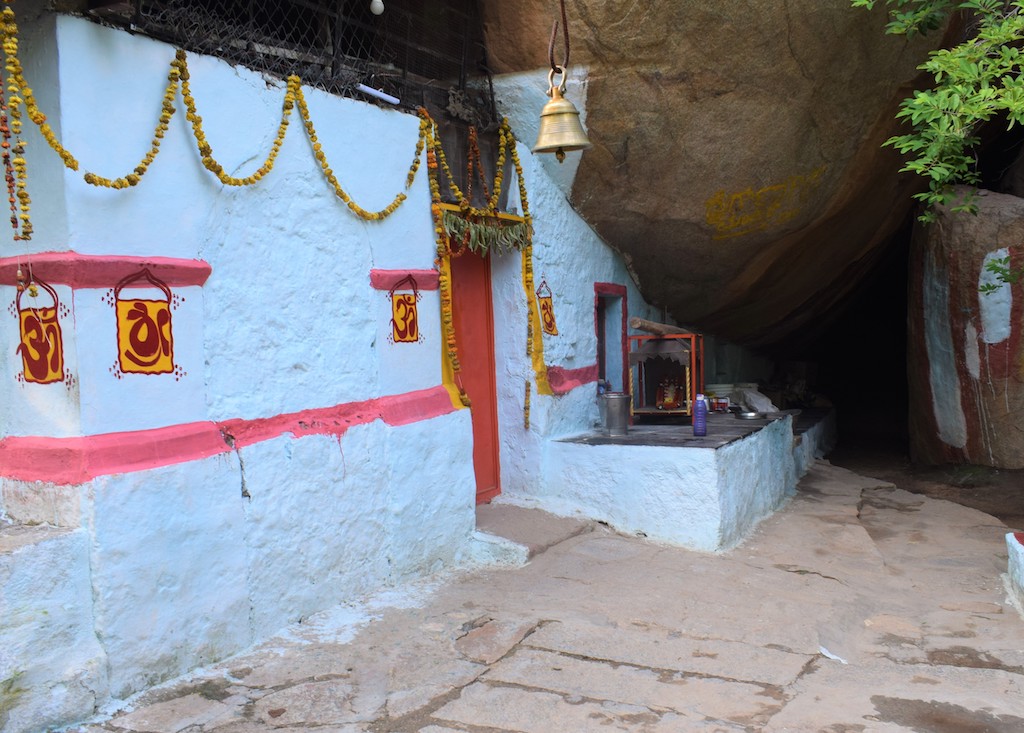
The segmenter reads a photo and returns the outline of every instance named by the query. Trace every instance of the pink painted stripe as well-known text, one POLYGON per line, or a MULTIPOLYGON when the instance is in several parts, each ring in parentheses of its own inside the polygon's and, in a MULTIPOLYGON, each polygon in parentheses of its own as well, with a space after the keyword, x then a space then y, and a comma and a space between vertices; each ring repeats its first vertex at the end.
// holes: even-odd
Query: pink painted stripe
POLYGON ((567 369, 555 366, 548 366, 548 381, 555 394, 564 394, 579 386, 597 381, 599 373, 598 364, 576 369, 567 369))
POLYGON ((392 426, 407 425, 455 411, 448 392, 442 385, 430 389, 254 420, 236 419, 219 423, 200 422, 147 430, 64 438, 25 436, 10 436, 0 440, 0 476, 16 480, 48 482, 58 484, 79 484, 100 476, 146 470, 205 458, 290 433, 296 437, 317 434, 342 435, 350 427, 380 419, 392 426))
POLYGON ((232 438, 236 447, 244 447, 289 433, 295 436, 323 434, 340 436, 350 427, 381 419, 387 424, 395 426, 409 424, 450 413, 454 410, 448 391, 441 385, 430 389, 399 395, 382 397, 369 400, 251 420, 236 419, 223 422, 219 424, 222 431, 232 438))
POLYGON ((8 436, 0 440, 0 470, 4 477, 29 481, 44 481, 59 484, 78 484, 99 476, 144 470, 189 460, 197 460, 230 450, 215 423, 201 422, 148 430, 66 438, 8 436))
MULTIPOLYGON (((86 255, 69 251, 65 252, 51 252, 15 257, 0 258, 0 284, 14 285, 19 264, 27 277, 30 272, 50 285, 66 285, 74 289, 114 287, 120 280, 139 271, 145 266, 153 275, 171 287, 202 286, 211 274, 212 267, 206 261, 161 257, 147 257, 112 255, 86 255)), ((128 287, 149 287, 146 283, 128 285, 128 287)))
POLYGON ((390 291, 401 281, 410 275, 415 279, 417 288, 421 290, 437 290, 439 286, 439 273, 434 270, 389 270, 371 269, 370 275, 371 284, 374 289, 390 291))

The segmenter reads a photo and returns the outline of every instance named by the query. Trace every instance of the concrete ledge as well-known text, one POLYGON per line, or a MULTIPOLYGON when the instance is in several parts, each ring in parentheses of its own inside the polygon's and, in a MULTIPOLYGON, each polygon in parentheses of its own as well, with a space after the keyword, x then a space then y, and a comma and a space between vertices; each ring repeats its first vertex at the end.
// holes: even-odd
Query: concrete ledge
POLYGON ((814 461, 827 455, 837 444, 838 434, 835 410, 829 408, 802 411, 797 417, 794 424, 795 437, 793 451, 797 475, 802 476, 808 472, 814 461))
POLYGON ((0 524, 0 732, 31 733, 85 719, 98 707, 235 653, 290 623, 378 590, 468 563, 524 563, 526 548, 475 533, 471 443, 451 436, 469 435, 471 417, 467 409, 396 427, 379 420, 350 427, 341 439, 329 435, 281 436, 240 448, 237 452, 135 472, 97 477, 85 484, 63 487, 7 481, 1 506, 26 520, 80 523, 81 528, 0 524))

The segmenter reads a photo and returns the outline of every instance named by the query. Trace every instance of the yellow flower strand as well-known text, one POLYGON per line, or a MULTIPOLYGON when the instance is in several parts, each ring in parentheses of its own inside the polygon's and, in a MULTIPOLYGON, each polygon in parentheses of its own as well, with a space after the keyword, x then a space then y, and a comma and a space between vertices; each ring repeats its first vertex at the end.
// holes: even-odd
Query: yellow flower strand
MULTIPOLYGON (((397 194, 390 204, 378 211, 372 212, 363 208, 353 201, 346 191, 342 188, 327 160, 317 136, 303 93, 299 88, 297 95, 298 107, 315 157, 328 181, 334 189, 335 193, 348 207, 352 211, 364 220, 373 221, 380 221, 391 215, 407 198, 405 194, 401 192, 397 194)), ((407 180, 406 189, 410 186, 415 175, 415 169, 418 165, 419 155, 422 149, 418 141, 416 151, 416 158, 407 180)))
POLYGON ((174 100, 177 92, 180 76, 180 68, 177 59, 172 61, 168 75, 168 83, 163 96, 161 113, 154 131, 154 135, 149 150, 131 173, 114 179, 110 179, 91 172, 85 173, 84 178, 86 183, 99 187, 113 188, 118 190, 137 185, 155 159, 160 150, 161 142, 167 132, 171 118, 175 112, 174 100))
POLYGON ((18 213, 16 218, 13 222, 15 231, 14 240, 30 240, 33 230, 30 215, 31 200, 27 188, 27 164, 24 156, 26 144, 20 136, 22 127, 20 113, 20 105, 21 101, 14 92, 14 85, 8 88, 12 91, 9 104, 9 115, 11 132, 15 139, 11 149, 11 167, 14 173, 15 183, 15 195, 18 213))
MULTIPOLYGON (((56 152, 69 169, 78 171, 78 163, 74 156, 61 145, 36 102, 32 90, 26 82, 18 54, 18 31, 14 11, 10 6, 11 0, 4 0, 5 4, 0 21, 6 67, 11 81, 12 94, 17 90, 22 95, 17 104, 24 103, 29 119, 38 126, 43 137, 56 152)), ((15 103, 12 98, 9 102, 14 107, 15 103)))
MULTIPOLYGON (((439 288, 442 335, 445 346, 445 358, 452 371, 452 377, 460 399, 464 406, 470 406, 470 400, 461 384, 459 376, 461 370, 454 324, 453 303, 450 276, 450 252, 447 233, 443 224, 439 183, 437 179, 437 157, 436 152, 440 146, 435 136, 436 126, 426 109, 421 107, 417 110, 421 119, 420 126, 421 139, 427 152, 428 181, 431 195, 431 211, 435 226, 435 237, 437 256, 436 264, 439 274, 439 288)), ((419 145, 418 150, 423 151, 419 145)))
MULTIPOLYGON (((85 173, 84 180, 91 185, 119 189, 137 185, 156 157, 175 110, 174 101, 179 86, 185 104, 187 117, 195 137, 203 165, 225 185, 246 186, 256 184, 271 171, 279 154, 288 128, 291 111, 297 103, 317 161, 336 194, 353 213, 368 221, 380 221, 391 215, 408 197, 400 192, 389 205, 379 211, 371 212, 358 205, 341 186, 323 153, 301 89, 301 79, 294 75, 288 77, 281 118, 271 149, 264 162, 253 174, 243 177, 230 176, 215 158, 202 128, 202 120, 190 87, 186 53, 179 49, 169 71, 161 112, 150 148, 133 172, 121 177, 111 179, 92 173, 85 173)), ((61 144, 41 111, 25 78, 18 54, 18 30, 11 0, 3 0, 4 6, 0 14, 0 42, 4 53, 10 94, 8 100, 9 129, 15 139, 12 149, 11 166, 15 180, 15 197, 19 203, 20 235, 16 230, 15 239, 30 239, 32 229, 29 213, 31 203, 27 188, 27 164, 24 156, 25 144, 21 137, 23 107, 30 120, 38 126, 43 137, 70 170, 78 171, 78 160, 61 144)), ((411 188, 419 167, 421 155, 426 144, 425 126, 422 122, 413 161, 406 178, 406 189, 411 188)))
POLYGON ((5 5, 0 19, 2 23, 3 45, 9 95, 8 100, 9 131, 14 140, 10 152, 10 166, 14 179, 14 196, 16 203, 12 201, 12 212, 17 212, 12 218, 13 240, 31 240, 33 229, 30 216, 31 199, 27 187, 27 165, 25 157, 26 142, 21 138, 23 126, 22 109, 26 96, 31 97, 31 89, 24 93, 19 82, 21 65, 17 55, 18 48, 17 31, 13 10, 5 5))
MULTIPOLYGON (((527 325, 526 356, 533 366, 538 394, 549 395, 553 394, 548 378, 547 367, 544 361, 543 350, 543 340, 540 328, 540 319, 534 292, 532 234, 532 217, 530 213, 522 167, 514 142, 514 138, 510 138, 511 154, 517 176, 521 202, 528 229, 528 238, 522 250, 522 268, 524 289, 527 305, 527 325)), ((528 409, 526 419, 528 425, 528 409)))
POLYGON ((189 82, 190 76, 187 65, 187 59, 184 50, 177 50, 176 61, 179 66, 181 75, 181 92, 186 108, 186 117, 191 126, 204 167, 216 176, 226 186, 248 186, 257 183, 271 171, 282 146, 288 128, 290 116, 296 100, 301 94, 301 81, 298 76, 292 75, 287 78, 286 89, 279 126, 270 150, 263 164, 251 175, 239 178, 227 174, 223 167, 213 156, 213 151, 202 128, 202 118, 198 113, 196 104, 189 82))

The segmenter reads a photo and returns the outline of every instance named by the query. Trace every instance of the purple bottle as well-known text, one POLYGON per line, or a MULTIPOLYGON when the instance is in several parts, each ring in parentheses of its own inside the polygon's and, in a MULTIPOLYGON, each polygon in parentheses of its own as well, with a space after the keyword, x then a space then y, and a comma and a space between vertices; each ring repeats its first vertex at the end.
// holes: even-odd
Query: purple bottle
POLYGON ((707 405, 703 394, 698 394, 694 404, 692 424, 694 436, 707 436, 707 405))

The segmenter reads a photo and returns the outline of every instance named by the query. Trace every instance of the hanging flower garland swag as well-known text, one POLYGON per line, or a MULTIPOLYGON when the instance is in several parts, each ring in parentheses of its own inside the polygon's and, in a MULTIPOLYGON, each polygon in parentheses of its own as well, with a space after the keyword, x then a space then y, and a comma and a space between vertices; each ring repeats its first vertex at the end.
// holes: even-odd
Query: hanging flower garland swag
MULTIPOLYGON (((533 299, 532 222, 522 166, 516 148, 516 142, 507 120, 503 120, 499 129, 499 155, 495 176, 486 208, 472 207, 469 198, 455 184, 441 145, 436 123, 424 108, 419 108, 421 140, 425 141, 429 182, 432 203, 431 208, 435 229, 443 335, 446 346, 446 357, 452 368, 454 380, 464 404, 469 405, 469 400, 461 386, 459 376, 461 368, 454 329, 449 261, 473 249, 464 234, 470 228, 456 230, 460 222, 495 229, 494 225, 486 222, 498 221, 498 201, 500 197, 506 156, 510 156, 515 169, 523 217, 511 217, 516 223, 513 227, 502 226, 502 231, 515 231, 512 249, 520 249, 523 263, 523 279, 528 311, 527 324, 526 355, 534 369, 538 394, 552 394, 543 360, 543 345, 534 324, 539 322, 536 305, 533 299), (458 212, 442 207, 438 170, 445 172, 450 190, 458 203, 458 212), (462 247, 452 250, 452 242, 460 243, 462 247)), ((531 381, 527 379, 524 386, 524 427, 529 430, 531 381)), ((486 238, 499 235, 485 234, 475 241, 493 241, 486 238)), ((471 153, 469 166, 476 165, 471 153)))
MULTIPOLYGON (((476 129, 470 126, 467 159, 467 189, 464 193, 456 183, 443 150, 435 123, 431 119, 428 148, 433 151, 436 164, 433 174, 432 194, 437 191, 433 198, 435 218, 449 241, 446 248, 450 256, 460 256, 467 251, 483 256, 490 252, 502 255, 514 251, 521 251, 528 246, 532 233, 525 190, 521 175, 518 180, 524 216, 518 217, 502 213, 497 208, 501 196, 505 166, 509 151, 518 172, 521 172, 513 135, 507 121, 503 120, 498 132, 499 138, 498 156, 494 180, 489 191, 482 167, 476 129), (441 204, 437 170, 438 166, 444 174, 449 190, 457 203, 456 208, 441 204), (479 179, 486 203, 483 207, 474 207, 471 202, 474 179, 479 179)), ((421 109, 421 117, 427 115, 426 111, 421 109)))
MULTIPOLYGON (((178 50, 168 72, 168 80, 150 148, 132 172, 112 179, 88 171, 84 176, 85 182, 94 186, 121 190, 138 185, 156 157, 175 111, 174 100, 180 88, 187 115, 204 167, 227 186, 246 186, 256 184, 272 170, 283 143, 292 111, 297 105, 315 157, 334 192, 354 214, 367 221, 380 221, 391 215, 408 198, 404 192, 398 193, 388 205, 377 211, 370 211, 358 205, 342 187, 327 160, 315 131, 298 76, 288 76, 280 123, 270 150, 261 166, 249 176, 237 177, 229 175, 215 158, 202 127, 202 120, 189 84, 189 74, 185 52, 178 50)), ((21 137, 23 111, 37 125, 42 136, 69 170, 79 171, 79 161, 60 142, 39 107, 25 78, 19 55, 19 32, 11 0, 3 0, 3 8, 0 12, 0 44, 3 48, 6 79, 0 80, 9 93, 6 104, 0 105, 0 131, 3 135, 5 176, 14 214, 14 240, 29 240, 32 233, 24 142, 21 137)), ((411 188, 425 142, 421 134, 406 181, 405 190, 411 188)))

